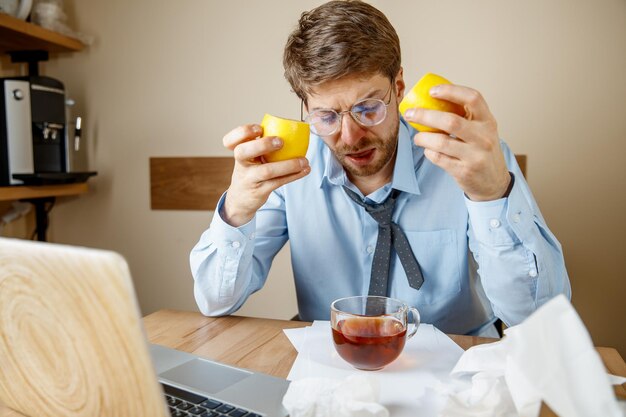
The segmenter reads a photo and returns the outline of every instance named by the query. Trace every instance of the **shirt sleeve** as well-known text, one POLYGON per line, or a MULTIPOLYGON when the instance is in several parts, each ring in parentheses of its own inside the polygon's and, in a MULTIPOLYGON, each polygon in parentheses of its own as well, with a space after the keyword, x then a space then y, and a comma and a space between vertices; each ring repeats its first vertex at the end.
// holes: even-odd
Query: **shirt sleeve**
POLYGON ((548 228, 513 155, 506 144, 502 143, 508 165, 515 178, 515 182, 508 197, 488 202, 475 202, 466 198, 470 225, 468 231, 470 249, 479 266, 478 271, 485 294, 490 301, 495 314, 509 326, 520 323, 539 307, 553 297, 561 293, 571 298, 571 290, 560 243, 548 228))
POLYGON ((240 308, 250 295, 262 288, 267 277, 273 258, 286 241, 286 226, 284 212, 284 201, 277 192, 273 192, 267 202, 248 223, 239 227, 230 226, 221 218, 221 213, 226 193, 222 194, 209 228, 204 232, 190 253, 190 266, 194 281, 194 297, 201 312, 208 316, 215 316, 231 314, 240 308), (268 233, 274 237, 268 239, 268 233))

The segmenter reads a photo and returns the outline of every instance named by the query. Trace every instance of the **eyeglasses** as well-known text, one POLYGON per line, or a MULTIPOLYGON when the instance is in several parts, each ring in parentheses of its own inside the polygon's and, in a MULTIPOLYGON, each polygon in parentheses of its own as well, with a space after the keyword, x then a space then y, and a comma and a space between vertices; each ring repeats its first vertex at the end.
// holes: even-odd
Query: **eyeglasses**
MULTIPOLYGON (((303 100, 301 103, 301 120, 309 123, 312 132, 320 136, 330 136, 340 131, 343 115, 348 112, 358 124, 365 127, 372 127, 381 123, 385 120, 387 113, 387 108, 391 101, 391 95, 386 103, 381 99, 368 98, 359 101, 352 106, 350 110, 338 112, 332 109, 320 109, 312 111, 303 119, 303 100)), ((392 90, 392 82, 389 87, 383 98, 392 90)))

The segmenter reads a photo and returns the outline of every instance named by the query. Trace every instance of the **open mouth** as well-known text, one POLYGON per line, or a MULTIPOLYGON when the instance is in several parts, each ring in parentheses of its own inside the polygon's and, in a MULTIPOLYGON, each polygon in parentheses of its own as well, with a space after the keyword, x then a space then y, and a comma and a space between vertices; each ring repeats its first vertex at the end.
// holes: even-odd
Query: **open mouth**
POLYGON ((352 162, 358 165, 363 165, 369 163, 373 158, 375 152, 375 148, 355 153, 346 154, 346 158, 352 162))

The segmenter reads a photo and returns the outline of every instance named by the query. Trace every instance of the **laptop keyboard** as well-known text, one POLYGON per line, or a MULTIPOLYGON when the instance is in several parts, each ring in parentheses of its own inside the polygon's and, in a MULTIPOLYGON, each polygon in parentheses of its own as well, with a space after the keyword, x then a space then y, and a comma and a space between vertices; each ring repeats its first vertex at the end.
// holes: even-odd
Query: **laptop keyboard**
POLYGON ((189 392, 176 387, 161 383, 164 390, 170 414, 173 417, 262 417, 261 415, 239 407, 189 392))

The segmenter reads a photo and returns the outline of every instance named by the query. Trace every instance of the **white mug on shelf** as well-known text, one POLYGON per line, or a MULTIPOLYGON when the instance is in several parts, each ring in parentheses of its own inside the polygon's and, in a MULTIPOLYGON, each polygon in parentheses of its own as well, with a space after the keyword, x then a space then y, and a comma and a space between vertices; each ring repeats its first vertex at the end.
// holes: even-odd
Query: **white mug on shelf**
POLYGON ((32 0, 0 0, 0 11, 22 20, 26 19, 30 13, 32 6, 32 0))

